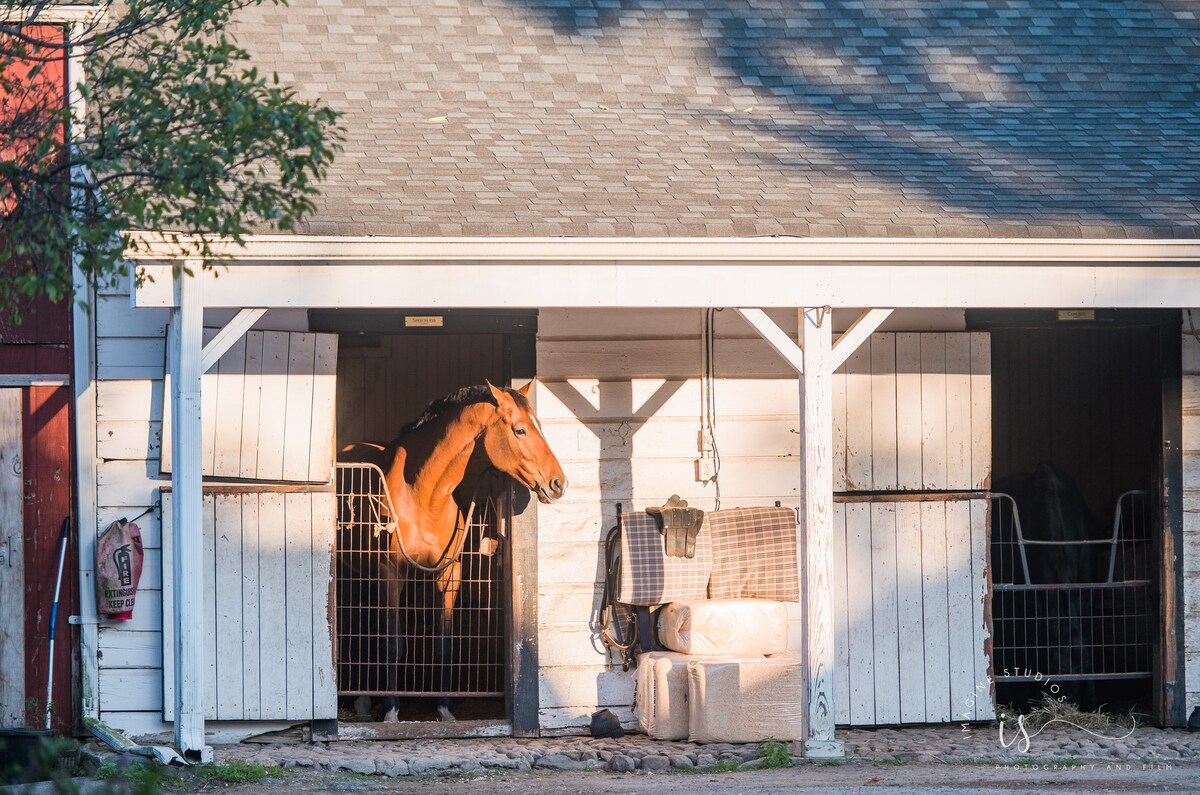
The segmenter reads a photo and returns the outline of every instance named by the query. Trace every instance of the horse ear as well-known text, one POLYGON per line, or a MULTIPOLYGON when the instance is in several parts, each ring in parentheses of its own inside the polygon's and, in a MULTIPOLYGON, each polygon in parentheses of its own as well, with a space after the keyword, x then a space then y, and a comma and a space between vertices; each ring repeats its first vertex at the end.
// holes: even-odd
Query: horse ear
POLYGON ((527 398, 534 384, 536 379, 531 379, 522 387, 517 390, 518 393, 527 398))
POLYGON ((492 395, 493 399, 498 407, 503 406, 506 400, 511 401, 511 397, 505 393, 502 389, 498 388, 485 379, 485 382, 492 395))

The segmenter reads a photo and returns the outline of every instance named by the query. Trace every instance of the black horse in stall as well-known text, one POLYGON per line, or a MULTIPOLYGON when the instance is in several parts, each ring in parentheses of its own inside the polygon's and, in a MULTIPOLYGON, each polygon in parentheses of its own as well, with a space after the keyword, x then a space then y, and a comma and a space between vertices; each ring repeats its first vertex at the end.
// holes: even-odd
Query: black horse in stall
MULTIPOLYGON (((1027 677, 1041 675, 1058 686, 1053 695, 1064 698, 1087 710, 1097 707, 1094 683, 1081 677, 1092 672, 1094 591, 1079 586, 1101 582, 1107 573, 1103 564, 1108 548, 1104 545, 1078 543, 1104 538, 1104 528, 1095 519, 1075 481, 1052 465, 1043 461, 1033 472, 1004 476, 993 483, 993 491, 1012 496, 1025 540, 1052 544, 1026 543, 1023 562, 1012 527, 993 527, 993 542, 1000 541, 1009 548, 1003 561, 992 561, 997 581, 1030 588, 996 594, 1012 600, 1002 608, 1009 621, 1004 622, 1003 635, 997 638, 997 674, 1007 668, 1027 677)), ((1040 682, 1031 696, 1035 699, 1046 692, 1047 682, 1040 682)), ((994 513, 993 523, 1001 518, 994 513)))

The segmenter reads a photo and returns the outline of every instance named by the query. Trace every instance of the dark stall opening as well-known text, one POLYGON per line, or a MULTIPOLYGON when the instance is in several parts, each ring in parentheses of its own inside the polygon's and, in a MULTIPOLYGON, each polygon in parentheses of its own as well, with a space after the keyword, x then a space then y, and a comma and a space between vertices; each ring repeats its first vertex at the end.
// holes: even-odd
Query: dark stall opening
MULTIPOLYGON (((454 599, 448 603, 437 583, 441 572, 404 569, 388 562, 394 510, 378 463, 339 463, 335 643, 341 735, 362 738, 452 737, 511 732, 509 648, 512 578, 508 536, 513 507, 506 478, 486 472, 473 487, 465 481, 454 494, 466 519, 453 582, 454 599), (450 623, 441 629, 438 622, 446 603, 453 604, 450 623)), ((457 310, 340 310, 309 313, 313 329, 339 332, 337 412, 337 449, 359 442, 385 443, 436 399, 468 386, 489 382, 501 386, 530 368, 520 357, 526 355, 536 328, 536 313, 457 310)))
POLYGON ((1155 313, 978 313, 971 322, 992 332, 993 458, 989 566, 992 588, 992 659, 997 703, 1024 710, 1048 695, 1088 710, 1153 713, 1162 526, 1163 369, 1161 335, 1171 333, 1155 313))

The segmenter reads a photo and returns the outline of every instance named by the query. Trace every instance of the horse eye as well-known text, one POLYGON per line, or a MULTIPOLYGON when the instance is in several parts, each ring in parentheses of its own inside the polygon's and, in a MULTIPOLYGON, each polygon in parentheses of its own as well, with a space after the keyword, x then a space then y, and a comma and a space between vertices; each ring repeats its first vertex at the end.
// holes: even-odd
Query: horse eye
POLYGON ((527 432, 526 428, 521 427, 517 427, 513 429, 516 436, 526 436, 527 432))

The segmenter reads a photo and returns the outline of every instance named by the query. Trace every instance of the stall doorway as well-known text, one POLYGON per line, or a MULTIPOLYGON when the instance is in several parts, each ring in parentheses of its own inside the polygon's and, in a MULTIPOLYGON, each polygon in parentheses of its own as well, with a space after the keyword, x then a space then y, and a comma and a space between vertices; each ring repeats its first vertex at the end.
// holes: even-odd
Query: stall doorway
MULTIPOLYGON (((494 732, 512 728, 511 625, 512 559, 509 541, 515 503, 504 484, 491 484, 476 501, 461 558, 462 572, 449 636, 437 630, 442 601, 435 574, 407 572, 398 605, 384 595, 398 583, 385 583, 371 572, 388 571, 378 564, 387 548, 385 491, 378 468, 338 464, 339 515, 335 621, 340 735, 398 736, 466 736, 479 731, 494 732), (378 725, 391 696, 398 697, 399 724, 378 725), (450 708, 455 720, 439 722, 439 708, 450 708)), ((313 312, 313 328, 339 331, 337 410, 337 448, 360 441, 386 442, 434 401, 463 387, 485 382, 506 386, 525 369, 520 355, 532 347, 534 329, 525 317, 500 319, 475 313, 378 312, 313 312)))
POLYGON ((1160 575, 1164 533, 1163 474, 1164 339, 1179 333, 1177 314, 1172 325, 1153 313, 1033 313, 981 313, 972 321, 992 332, 993 439, 990 562, 992 588, 993 664, 997 703, 1023 708, 1049 694, 1069 699, 1084 708, 1156 713, 1160 575))

